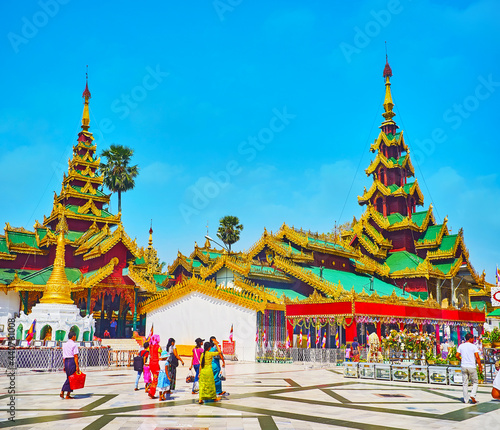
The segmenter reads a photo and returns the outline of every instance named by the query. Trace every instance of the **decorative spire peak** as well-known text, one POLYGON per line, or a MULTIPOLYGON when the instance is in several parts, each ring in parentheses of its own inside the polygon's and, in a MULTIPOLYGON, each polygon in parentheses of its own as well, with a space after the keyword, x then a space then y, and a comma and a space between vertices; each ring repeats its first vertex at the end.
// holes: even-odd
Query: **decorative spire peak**
POLYGON ((383 75, 385 79, 385 86, 386 88, 384 102, 383 106, 385 111, 382 115, 385 119, 380 128, 387 134, 395 134, 398 127, 394 121, 393 122, 393 117, 396 115, 393 111, 394 104, 392 100, 391 88, 390 77, 392 77, 392 70, 388 62, 387 52, 386 55, 386 64, 384 68, 383 75))
POLYGON ((388 77, 392 77, 392 70, 388 62, 388 57, 386 53, 386 64, 383 72, 383 76, 384 78, 388 77))
POLYGON ((89 99, 91 98, 91 94, 88 88, 88 67, 87 65, 86 80, 86 86, 82 96, 84 99, 84 107, 82 119, 82 125, 81 127, 84 131, 88 131, 90 121, 89 114, 89 99))
POLYGON ((152 224, 152 220, 151 218, 151 223, 149 231, 149 238, 148 247, 151 248, 153 244, 152 234, 153 234, 152 224))

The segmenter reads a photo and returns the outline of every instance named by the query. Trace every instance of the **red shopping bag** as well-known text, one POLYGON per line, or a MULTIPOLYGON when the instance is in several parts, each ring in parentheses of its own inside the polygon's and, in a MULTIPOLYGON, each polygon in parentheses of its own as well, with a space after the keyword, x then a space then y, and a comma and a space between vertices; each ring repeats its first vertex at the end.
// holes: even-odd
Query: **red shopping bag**
POLYGON ((82 373, 79 374, 75 372, 75 373, 71 375, 68 377, 70 385, 71 390, 74 390, 84 388, 86 376, 86 374, 82 373))

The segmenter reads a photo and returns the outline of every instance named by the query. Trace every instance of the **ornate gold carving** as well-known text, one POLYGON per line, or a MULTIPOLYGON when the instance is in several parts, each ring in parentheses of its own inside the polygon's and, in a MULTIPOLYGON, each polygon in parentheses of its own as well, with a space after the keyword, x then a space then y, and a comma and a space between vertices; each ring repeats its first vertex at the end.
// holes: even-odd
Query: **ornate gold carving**
POLYGON ((312 272, 284 259, 284 258, 276 254, 275 259, 275 266, 308 284, 314 287, 326 295, 337 299, 343 290, 343 289, 340 283, 337 285, 319 277, 312 272))
POLYGON ((183 281, 167 290, 161 292, 154 295, 141 305, 139 309, 140 313, 147 313, 169 304, 192 292, 198 292, 205 295, 243 307, 258 311, 264 311, 266 307, 267 302, 261 299, 261 297, 249 291, 243 290, 239 291, 233 288, 227 287, 217 287, 214 280, 202 280, 196 277, 192 277, 183 281))
POLYGON ((53 269, 45 288, 43 296, 40 302, 45 303, 73 304, 73 300, 71 298, 71 287, 65 273, 65 243, 64 235, 67 231, 67 225, 64 217, 61 217, 55 232, 58 232, 58 239, 55 259, 53 265, 53 269))
POLYGON ((83 276, 77 284, 81 288, 90 288, 96 285, 107 277, 113 273, 115 266, 119 263, 119 259, 117 257, 113 257, 109 263, 104 266, 100 268, 94 273, 88 277, 84 278, 83 276))

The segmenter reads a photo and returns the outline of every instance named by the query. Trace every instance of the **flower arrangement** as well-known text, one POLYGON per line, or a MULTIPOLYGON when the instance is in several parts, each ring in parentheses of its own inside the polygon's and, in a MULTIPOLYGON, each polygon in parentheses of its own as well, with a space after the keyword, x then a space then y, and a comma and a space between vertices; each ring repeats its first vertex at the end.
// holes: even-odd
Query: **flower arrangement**
POLYGON ((456 357, 457 352, 457 348, 456 346, 452 346, 449 350, 447 358, 451 365, 457 365, 458 363, 458 361, 456 357))
POLYGON ((489 337, 492 344, 496 343, 500 343, 500 329, 497 327, 496 326, 490 334, 489 337))
POLYGON ((437 357, 435 365, 436 364, 437 365, 449 365, 449 360, 447 359, 438 358, 437 357))
POLYGON ((425 357, 428 364, 431 365, 435 364, 436 360, 436 356, 433 353, 432 349, 430 349, 425 352, 425 357))

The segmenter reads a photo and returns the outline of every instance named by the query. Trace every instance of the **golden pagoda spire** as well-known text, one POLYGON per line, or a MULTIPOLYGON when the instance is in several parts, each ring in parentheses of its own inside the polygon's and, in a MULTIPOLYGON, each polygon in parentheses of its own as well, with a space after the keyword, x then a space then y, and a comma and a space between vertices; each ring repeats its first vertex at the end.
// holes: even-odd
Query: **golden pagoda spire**
POLYGON ((392 100, 391 89, 390 77, 392 77, 392 71, 390 66, 388 62, 388 58, 386 53, 386 64, 384 69, 383 76, 385 79, 385 85, 386 89, 384 102, 383 106, 385 111, 382 115, 386 120, 382 125, 391 124, 396 124, 392 119, 396 114, 392 111, 394 104, 392 100))
POLYGON ((151 224, 149 232, 149 235, 148 248, 152 248, 153 242, 152 234, 153 234, 152 224, 152 220, 151 219, 151 224))
POLYGON ((72 304, 74 303, 71 297, 71 292, 70 285, 65 272, 65 240, 64 236, 68 229, 68 228, 64 214, 60 219, 55 232, 58 233, 56 253, 53 265, 53 269, 45 288, 43 296, 40 300, 41 303, 62 304, 72 304))
POLYGON ((91 98, 91 94, 88 88, 88 67, 87 65, 86 82, 86 87, 82 95, 84 99, 84 108, 82 118, 82 123, 81 127, 84 131, 88 131, 89 127, 90 120, 89 113, 89 99, 91 98))

